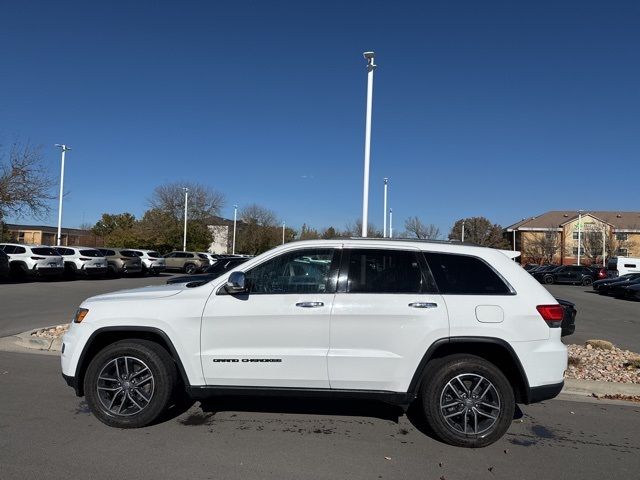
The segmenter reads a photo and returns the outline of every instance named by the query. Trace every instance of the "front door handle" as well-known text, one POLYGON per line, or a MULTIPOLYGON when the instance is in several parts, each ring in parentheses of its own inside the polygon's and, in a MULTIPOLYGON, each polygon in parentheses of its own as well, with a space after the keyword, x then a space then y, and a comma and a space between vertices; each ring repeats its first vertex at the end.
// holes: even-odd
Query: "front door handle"
POLYGON ((429 302, 413 302, 408 304, 409 307, 416 308, 437 308, 437 303, 429 302))
POLYGON ((317 301, 313 301, 311 302, 302 302, 296 303, 297 308, 298 307, 305 308, 312 308, 323 307, 325 303, 317 301))

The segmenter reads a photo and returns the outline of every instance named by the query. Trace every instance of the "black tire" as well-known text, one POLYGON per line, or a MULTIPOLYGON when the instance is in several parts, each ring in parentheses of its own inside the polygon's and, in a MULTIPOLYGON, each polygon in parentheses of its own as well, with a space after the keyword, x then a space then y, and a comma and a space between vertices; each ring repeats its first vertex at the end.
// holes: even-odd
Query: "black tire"
MULTIPOLYGON (((427 424, 435 436, 444 442, 451 445, 472 448, 485 447, 499 440, 507 431, 513 419, 515 408, 515 400, 513 388, 501 370, 483 358, 468 354, 455 354, 435 361, 429 367, 420 390, 420 400, 427 424), (498 411, 490 410, 485 407, 468 406, 479 400, 475 399, 461 399, 452 398, 462 404, 445 409, 441 408, 441 400, 448 406, 450 390, 448 386, 457 376, 465 384, 467 377, 472 379, 482 377, 491 384, 483 382, 478 390, 487 389, 485 400, 500 406, 498 411), (465 420, 469 420, 470 425, 464 424, 464 433, 454 428, 449 422, 462 421, 459 415, 451 416, 452 420, 445 419, 445 414, 455 413, 457 409, 462 410, 465 420), (485 413, 490 412, 496 416, 495 420, 473 413, 473 408, 481 408, 485 413), (476 426, 478 434, 470 430, 473 428, 471 415, 475 415, 479 419, 476 426), (488 385, 492 386, 493 390, 489 389, 488 385)), ((470 379, 469 392, 473 393, 472 382, 470 379)), ((475 397, 481 396, 476 392, 475 397)))
POLYGON ((553 276, 549 275, 547 276, 545 276, 544 279, 543 278, 545 284, 552 284, 554 283, 554 279, 553 276))
MULTIPOLYGON (((102 422, 109 426, 121 428, 137 428, 149 425, 161 415, 170 404, 177 381, 177 374, 175 364, 166 350, 154 342, 136 339, 119 341, 108 346, 95 355, 88 367, 84 380, 84 390, 87 403, 94 415, 102 422), (113 395, 109 398, 110 392, 98 392, 99 382, 98 378, 102 372, 108 371, 111 365, 124 357, 128 358, 131 366, 135 359, 147 367, 151 375, 151 380, 140 368, 138 378, 142 378, 141 384, 145 382, 144 393, 150 399, 145 406, 139 393, 125 385, 126 380, 116 383, 106 384, 101 380, 103 386, 108 385, 123 390, 119 397, 113 395), (124 408, 122 413, 114 412, 121 397, 124 408), (110 410, 106 403, 113 399, 113 410, 110 410), (138 412, 136 407, 142 407, 138 412)), ((134 375, 129 376, 128 386, 134 383, 134 375)), ((120 361, 120 367, 124 366, 120 361)))
POLYGON ((584 277, 582 280, 582 285, 585 286, 591 285, 593 283, 593 279, 590 277, 584 277))
POLYGON ((184 272, 187 274, 193 274, 195 273, 197 269, 196 265, 192 264, 193 263, 189 263, 184 266, 184 272))

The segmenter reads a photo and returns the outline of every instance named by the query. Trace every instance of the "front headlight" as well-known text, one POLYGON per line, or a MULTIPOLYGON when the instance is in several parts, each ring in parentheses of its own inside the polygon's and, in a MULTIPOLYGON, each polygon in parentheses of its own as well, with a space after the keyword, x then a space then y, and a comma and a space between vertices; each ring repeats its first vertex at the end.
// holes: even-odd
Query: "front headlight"
POLYGON ((89 310, 85 308, 78 308, 75 314, 73 322, 76 323, 81 323, 89 312, 89 310))

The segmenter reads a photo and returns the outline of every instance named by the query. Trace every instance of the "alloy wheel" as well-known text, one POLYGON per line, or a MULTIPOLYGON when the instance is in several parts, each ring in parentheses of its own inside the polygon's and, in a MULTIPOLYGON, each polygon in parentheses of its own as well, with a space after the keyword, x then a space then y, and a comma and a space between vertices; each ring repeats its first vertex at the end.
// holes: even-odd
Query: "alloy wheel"
POLYGON ((98 397, 102 405, 111 415, 120 416, 129 416, 138 414, 148 406, 152 400, 155 388, 154 376, 148 366, 140 359, 130 356, 119 356, 107 362, 99 373, 96 389, 98 397))
POLYGON ((440 395, 440 411, 448 427, 458 433, 480 435, 490 430, 498 421, 501 410, 501 401, 499 393, 491 381, 481 375, 469 373, 465 373, 456 376, 447 382, 440 395))

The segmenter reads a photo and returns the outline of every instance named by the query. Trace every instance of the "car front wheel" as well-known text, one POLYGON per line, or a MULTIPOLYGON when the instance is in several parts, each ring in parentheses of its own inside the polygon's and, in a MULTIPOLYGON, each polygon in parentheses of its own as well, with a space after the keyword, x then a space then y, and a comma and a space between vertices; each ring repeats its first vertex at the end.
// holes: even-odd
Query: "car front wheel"
POLYGON ((196 272, 196 266, 193 264, 187 264, 186 266, 185 264, 184 270, 186 274, 192 274, 196 272))
POLYGON ((435 435, 443 441, 451 445, 474 448, 482 447, 492 444, 504 435, 512 422, 515 409, 515 401, 513 389, 506 377, 495 365, 479 357, 465 354, 457 354, 438 360, 430 369, 421 389, 421 401, 426 420, 435 435))
POLYGON ((169 405, 177 379, 175 364, 166 350, 157 344, 146 340, 123 340, 110 345, 98 353, 89 364, 84 381, 84 389, 87 403, 94 415, 102 422, 110 426, 122 428, 136 428, 148 425, 158 418, 169 405))

